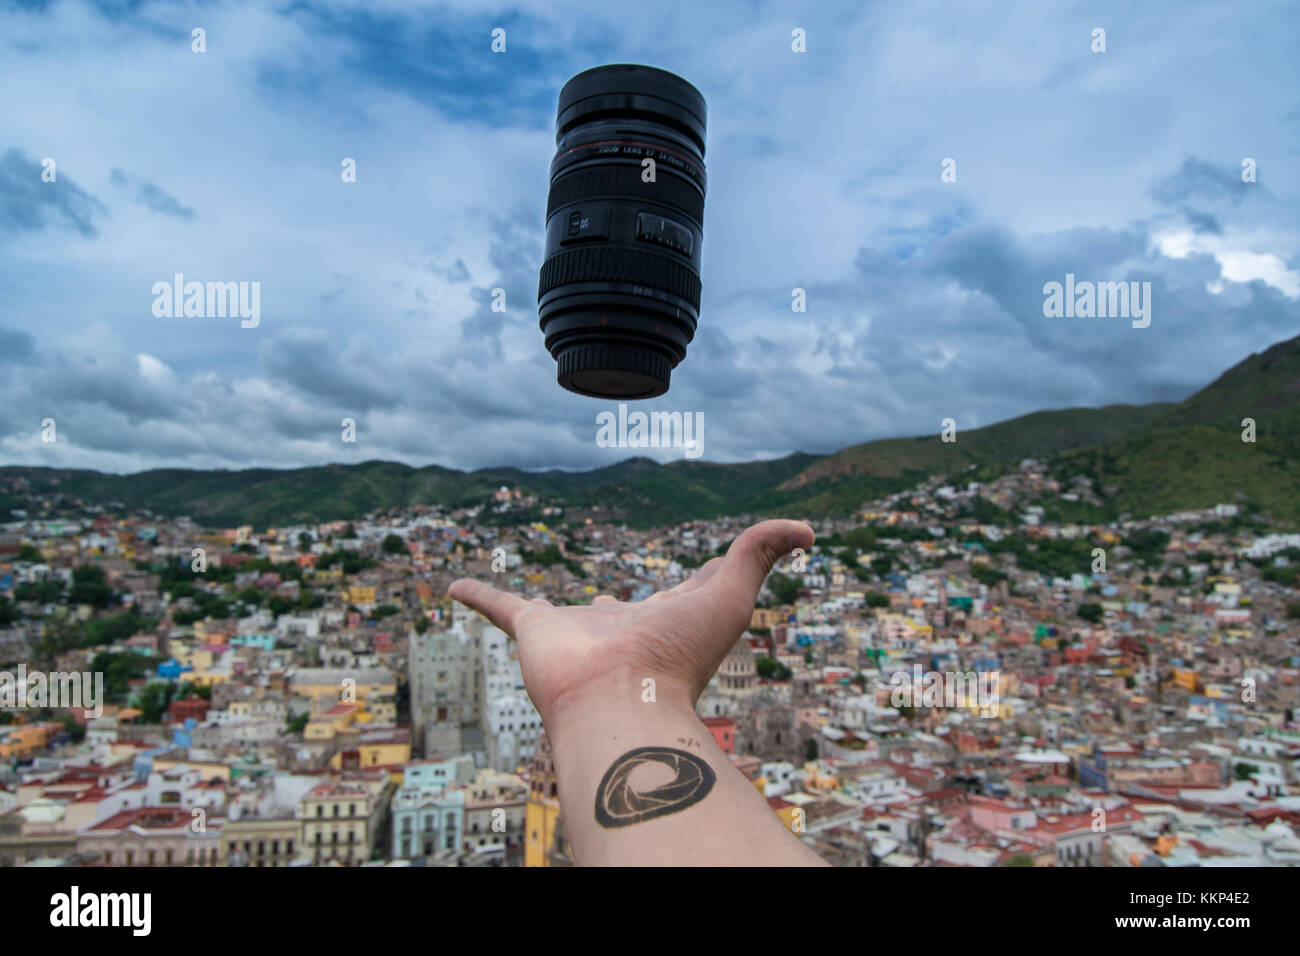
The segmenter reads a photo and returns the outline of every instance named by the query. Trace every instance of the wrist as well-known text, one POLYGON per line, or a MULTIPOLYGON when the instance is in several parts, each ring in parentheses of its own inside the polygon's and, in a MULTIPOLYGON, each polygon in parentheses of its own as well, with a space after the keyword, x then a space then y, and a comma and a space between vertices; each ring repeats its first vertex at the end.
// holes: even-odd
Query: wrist
POLYGON ((623 729, 640 724, 653 724, 670 717, 678 724, 684 715, 695 719, 694 698, 684 683, 632 667, 620 666, 565 689, 552 700, 542 717, 550 739, 587 738, 608 733, 615 728, 623 729))

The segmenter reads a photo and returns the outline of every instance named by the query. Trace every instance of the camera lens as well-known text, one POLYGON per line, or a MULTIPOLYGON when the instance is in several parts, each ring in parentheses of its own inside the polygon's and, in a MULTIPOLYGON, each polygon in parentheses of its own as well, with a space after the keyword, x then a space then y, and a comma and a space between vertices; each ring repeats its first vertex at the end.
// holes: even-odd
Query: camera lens
POLYGON ((688 82, 669 72, 643 65, 616 64, 592 68, 571 78, 560 91, 556 127, 556 154, 551 165, 546 221, 546 243, 538 290, 540 327, 557 366, 557 382, 569 391, 600 398, 636 399, 656 397, 668 391, 671 371, 684 357, 697 325, 701 292, 700 268, 706 175, 704 166, 706 106, 702 95, 688 82))

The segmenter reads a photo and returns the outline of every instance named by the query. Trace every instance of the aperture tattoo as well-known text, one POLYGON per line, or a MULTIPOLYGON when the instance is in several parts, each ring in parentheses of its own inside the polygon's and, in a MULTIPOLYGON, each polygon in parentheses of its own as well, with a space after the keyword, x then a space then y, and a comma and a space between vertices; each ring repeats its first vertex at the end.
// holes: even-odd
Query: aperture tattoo
POLYGON ((648 746, 634 749, 619 757, 605 774, 597 790, 595 805, 596 821, 606 828, 627 826, 683 810, 701 801, 711 790, 716 780, 716 773, 703 759, 684 751, 665 747, 648 746), (671 782, 645 791, 637 791, 630 785, 630 777, 636 769, 648 762, 660 763, 672 769, 675 776, 671 782))

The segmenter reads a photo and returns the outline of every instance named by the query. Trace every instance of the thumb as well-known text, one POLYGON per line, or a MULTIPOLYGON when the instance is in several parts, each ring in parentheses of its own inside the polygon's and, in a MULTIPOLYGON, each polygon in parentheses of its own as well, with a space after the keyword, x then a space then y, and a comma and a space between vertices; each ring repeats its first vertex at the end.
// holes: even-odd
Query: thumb
POLYGON ((750 527, 734 540, 729 548, 723 565, 716 574, 728 587, 744 592, 752 603, 756 598, 765 580, 779 559, 790 554, 794 548, 810 548, 816 536, 812 528, 804 522, 782 519, 765 521, 750 527))

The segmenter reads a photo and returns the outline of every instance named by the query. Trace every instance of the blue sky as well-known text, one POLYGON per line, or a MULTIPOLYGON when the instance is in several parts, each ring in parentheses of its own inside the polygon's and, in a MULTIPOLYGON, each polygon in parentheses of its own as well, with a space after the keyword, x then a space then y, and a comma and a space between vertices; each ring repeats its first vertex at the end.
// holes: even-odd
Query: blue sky
POLYGON ((621 3, 550 0, 503 6, 481 3, 0 3, 0 462, 103 469, 280 467, 381 459, 455 467, 592 468, 639 452, 596 445, 596 414, 612 405, 560 390, 535 317, 556 95, 568 76, 602 62, 644 62, 680 73, 703 92, 709 105, 702 319, 669 394, 637 408, 704 412, 706 460, 731 461, 833 450, 872 438, 938 432, 945 417, 968 429, 1043 408, 1182 399, 1249 354, 1300 333, 1300 13, 1295 3, 621 3), (1069 273, 1093 281, 1151 281, 1152 323, 1043 317, 1043 285, 1069 273), (261 282, 261 321, 154 317, 152 286, 179 271, 194 280, 261 282), (807 312, 791 312, 792 288, 807 289, 807 312), (343 158, 357 160, 357 182, 340 181, 343 158), (53 417, 59 441, 41 442, 41 420, 53 417), (940 182, 942 160, 956 159, 957 182, 940 182), (491 311, 491 289, 506 289, 507 312, 491 311), (342 418, 356 420, 356 443, 341 442, 342 418), (791 52, 792 29, 806 31, 807 53, 791 52), (205 29, 207 53, 191 52, 193 28, 205 29), (495 27, 506 29, 506 53, 490 52, 495 27), (1256 160, 1257 182, 1241 182, 1243 158, 1256 160), (1106 53, 1091 52, 1095 27, 1106 29, 1106 53), (41 182, 43 159, 56 160, 57 181, 41 182))

